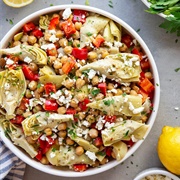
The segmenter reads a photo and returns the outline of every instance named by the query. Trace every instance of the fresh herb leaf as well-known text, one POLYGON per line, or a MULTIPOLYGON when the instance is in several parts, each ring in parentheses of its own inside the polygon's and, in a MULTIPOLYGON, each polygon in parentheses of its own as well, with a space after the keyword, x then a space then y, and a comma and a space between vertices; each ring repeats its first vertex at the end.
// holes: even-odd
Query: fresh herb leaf
POLYGON ((101 151, 96 153, 98 154, 96 155, 105 156, 106 155, 105 151, 101 151))
POLYGON ((109 0, 109 4, 108 2, 109 7, 113 8, 113 4, 112 0, 109 0))
POLYGON ((92 36, 93 34, 89 32, 85 34, 87 34, 87 36, 92 36))
POLYGON ((109 106, 114 103, 114 99, 110 99, 112 100, 103 100, 104 104, 107 106, 109 106))
POLYGON ((90 5, 89 0, 85 0, 85 5, 89 6, 90 5))
POLYGON ((9 19, 9 22, 12 26, 14 23, 12 19, 9 19))
POLYGON ((91 92, 92 95, 95 96, 100 93, 100 89, 99 88, 97 89, 93 89, 91 92))

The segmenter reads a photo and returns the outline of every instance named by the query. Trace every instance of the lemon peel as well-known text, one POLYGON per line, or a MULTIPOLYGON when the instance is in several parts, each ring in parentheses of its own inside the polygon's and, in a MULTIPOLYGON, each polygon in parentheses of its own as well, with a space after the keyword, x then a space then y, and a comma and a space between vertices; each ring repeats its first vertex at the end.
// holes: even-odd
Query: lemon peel
POLYGON ((33 2, 33 0, 3 0, 3 2, 7 5, 15 8, 19 8, 27 5, 33 2))

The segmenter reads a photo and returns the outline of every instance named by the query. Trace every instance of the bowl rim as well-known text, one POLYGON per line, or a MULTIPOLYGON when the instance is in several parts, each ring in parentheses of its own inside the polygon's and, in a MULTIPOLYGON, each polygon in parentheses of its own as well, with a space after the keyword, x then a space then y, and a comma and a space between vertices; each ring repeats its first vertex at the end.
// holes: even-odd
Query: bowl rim
POLYGON ((145 170, 141 172, 136 176, 134 180, 140 180, 145 177, 149 175, 153 175, 157 174, 160 175, 164 175, 168 177, 173 179, 174 180, 180 180, 180 178, 168 171, 163 168, 154 167, 154 168, 145 169, 145 170))
MULTIPOLYGON (((155 121, 157 114, 159 105, 160 97, 160 86, 159 77, 156 65, 152 55, 149 49, 145 43, 135 30, 131 28, 128 24, 116 16, 104 10, 97 8, 84 5, 74 4, 67 4, 65 5, 61 5, 53 6, 39 10, 31 14, 24 18, 20 21, 12 28, 9 31, 0 42, 0 48, 7 46, 7 44, 14 34, 26 23, 35 19, 41 15, 50 13, 62 10, 67 8, 76 9, 80 9, 97 13, 109 18, 120 24, 139 42, 145 53, 148 57, 150 61, 151 66, 154 77, 154 83, 156 87, 155 89, 154 96, 154 101, 155 101, 152 113, 147 124, 149 125, 149 128, 144 137, 144 139, 146 138, 150 131, 155 121)), ((60 169, 53 166, 45 165, 45 166, 31 158, 25 153, 22 153, 22 150, 21 150, 17 147, 8 139, 4 135, 2 127, 0 125, 0 131, 1 137, 4 142, 9 149, 18 157, 26 163, 34 168, 46 173, 58 176, 67 177, 81 177, 93 175, 106 171, 120 164, 135 152, 143 142, 143 140, 140 140, 134 144, 132 148, 130 148, 124 158, 120 161, 116 161, 114 160, 104 165, 99 168, 93 168, 86 171, 82 173, 83 172, 75 172, 68 170, 60 170, 60 169)))

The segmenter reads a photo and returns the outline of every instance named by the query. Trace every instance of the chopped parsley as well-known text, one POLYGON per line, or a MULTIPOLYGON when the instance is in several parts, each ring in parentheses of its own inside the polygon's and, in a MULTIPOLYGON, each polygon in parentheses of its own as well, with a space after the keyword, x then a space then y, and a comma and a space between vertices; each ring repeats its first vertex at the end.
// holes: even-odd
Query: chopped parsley
POLYGON ((90 5, 89 0, 85 0, 85 5, 89 6, 90 5))
POLYGON ((49 117, 51 115, 49 114, 51 113, 47 112, 45 113, 46 117, 49 117))
POLYGON ((92 36, 93 34, 89 32, 85 34, 88 36, 92 36))
POLYGON ((125 92, 121 95, 124 97, 127 95, 125 92))
POLYGON ((124 137, 127 137, 129 133, 129 131, 128 129, 124 135, 124 137))
POLYGON ((108 2, 109 7, 113 8, 113 4, 112 0, 109 0, 109 4, 108 2))
POLYGON ((93 89, 91 92, 92 95, 95 96, 100 93, 100 89, 99 88, 97 89, 93 89))
POLYGON ((52 150, 52 152, 55 152, 57 149, 53 147, 52 150))
POLYGON ((68 129, 68 134, 72 137, 70 138, 75 139, 77 136, 73 129, 68 129))
POLYGON ((103 101, 106 106, 111 106, 109 105, 114 104, 114 99, 110 99, 112 100, 103 100, 103 101))
POLYGON ((179 68, 177 68, 176 67, 175 72, 178 72, 180 70, 180 66, 179 68))
POLYGON ((105 151, 101 151, 96 153, 98 154, 96 155, 105 156, 106 155, 105 151))
POLYGON ((50 6, 53 6, 53 4, 50 4, 50 6))

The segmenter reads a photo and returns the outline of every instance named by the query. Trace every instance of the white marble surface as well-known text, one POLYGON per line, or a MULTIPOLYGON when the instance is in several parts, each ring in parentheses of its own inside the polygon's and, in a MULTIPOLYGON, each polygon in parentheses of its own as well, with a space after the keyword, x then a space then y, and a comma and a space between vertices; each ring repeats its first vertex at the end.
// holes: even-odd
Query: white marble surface
MULTIPOLYGON (((177 36, 174 34, 167 34, 165 30, 159 28, 159 24, 164 21, 161 17, 143 12, 146 8, 144 4, 139 0, 113 0, 113 8, 109 8, 109 0, 89 0, 90 5, 107 11, 117 16, 129 24, 133 28, 136 30, 140 29, 139 34, 148 46, 153 55, 157 65, 159 73, 161 85, 161 100, 158 115, 155 123, 150 133, 147 138, 136 152, 122 164, 106 172, 92 176, 80 178, 74 178, 76 180, 80 179, 91 180, 103 179, 104 180, 131 180, 141 171, 147 168, 156 167, 162 167, 157 155, 156 147, 158 138, 164 125, 176 126, 180 125, 180 111, 175 111, 174 107, 180 107, 180 99, 179 101, 180 93, 180 72, 175 72, 176 68, 180 67, 180 40, 176 43, 177 36)), ((35 11, 50 6, 50 4, 56 5, 63 4, 69 4, 73 2, 75 4, 85 4, 85 0, 34 0, 34 2, 28 6, 19 9, 15 9, 7 6, 0 0, 0 39, 2 39, 9 29, 13 27, 13 25, 9 23, 10 19, 16 24, 20 20, 35 11)), ((41 172, 31 167, 27 166, 24 178, 24 180, 37 180, 41 179, 46 180, 59 180, 57 179, 66 180, 70 180, 72 178, 58 177, 41 172)))

